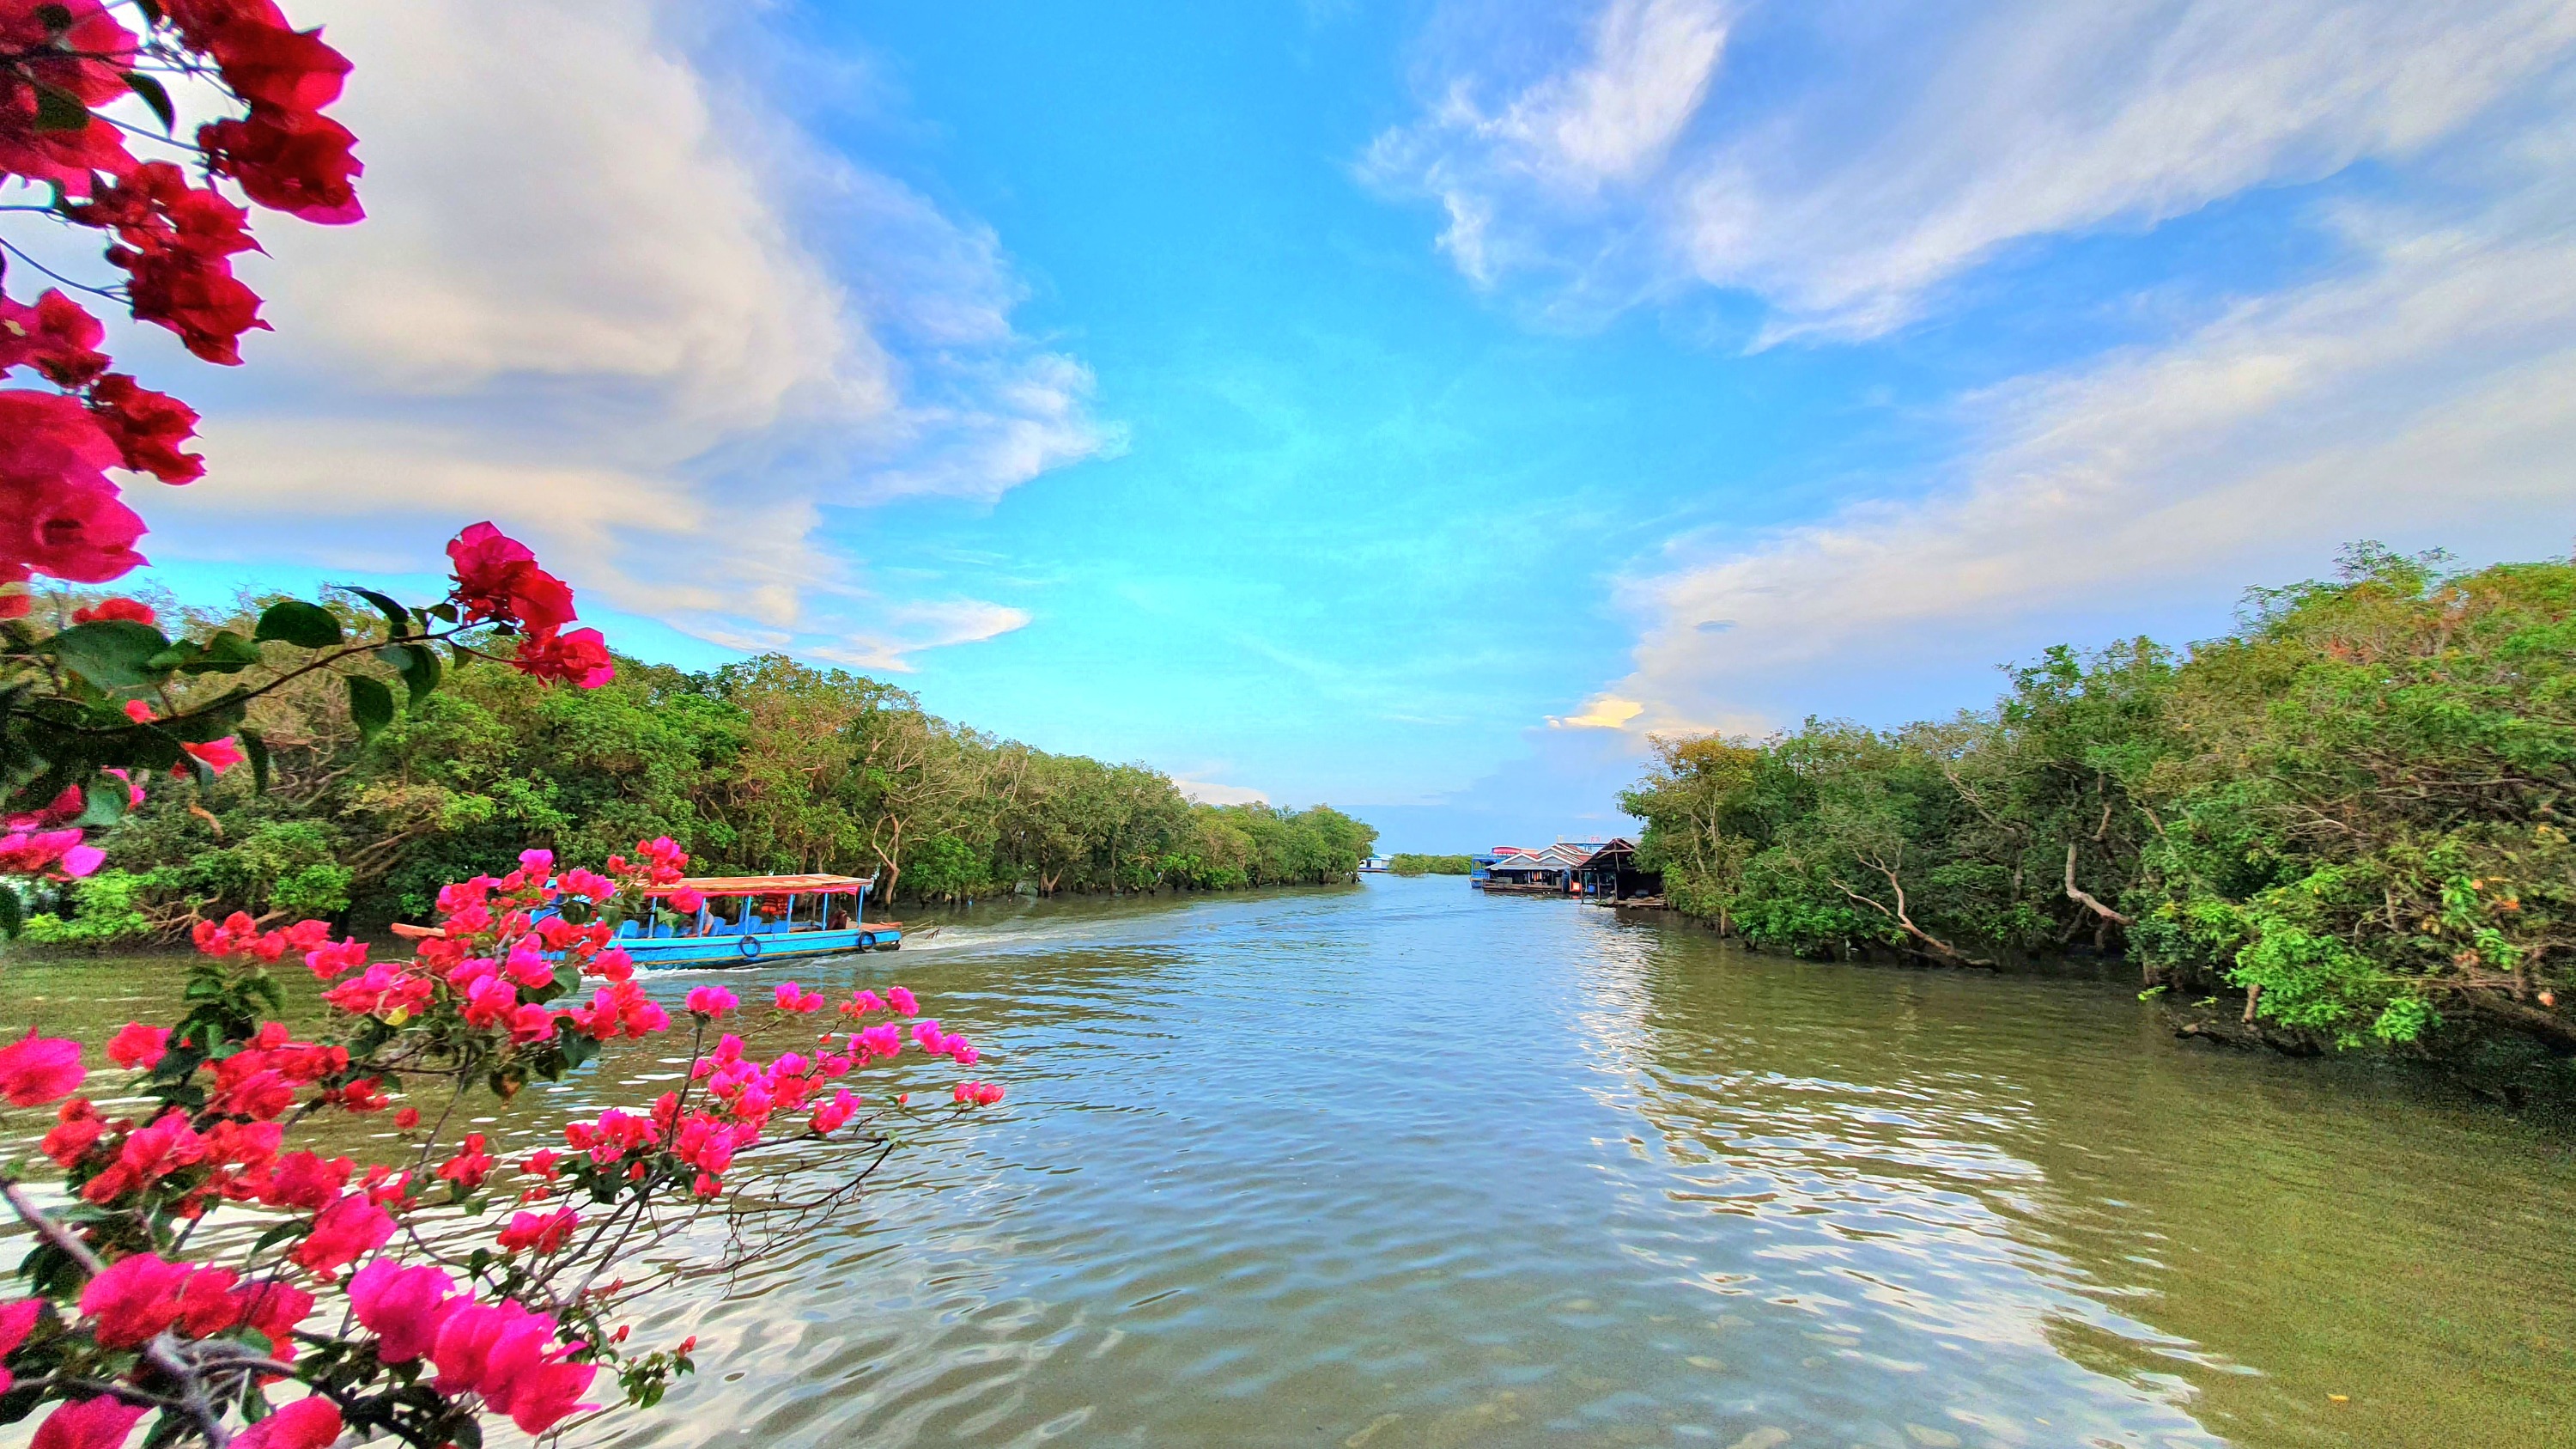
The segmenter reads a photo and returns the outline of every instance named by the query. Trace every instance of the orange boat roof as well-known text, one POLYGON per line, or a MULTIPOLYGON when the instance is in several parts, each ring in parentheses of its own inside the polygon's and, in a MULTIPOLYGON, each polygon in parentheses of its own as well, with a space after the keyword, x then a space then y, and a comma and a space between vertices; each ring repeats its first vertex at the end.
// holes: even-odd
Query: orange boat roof
POLYGON ((870 878, 815 874, 732 877, 687 878, 665 886, 654 887, 646 894, 661 895, 684 889, 693 890, 708 896, 728 896, 856 892, 872 884, 870 878))

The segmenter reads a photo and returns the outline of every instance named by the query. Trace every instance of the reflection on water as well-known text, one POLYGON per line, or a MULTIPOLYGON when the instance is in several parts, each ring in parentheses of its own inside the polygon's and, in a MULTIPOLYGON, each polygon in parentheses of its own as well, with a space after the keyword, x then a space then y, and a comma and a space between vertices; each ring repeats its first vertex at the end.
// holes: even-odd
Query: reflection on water
MULTIPOLYGON (((1810 966, 1738 954, 1692 928, 1633 922, 1554 900, 1476 898, 1459 881, 1379 879, 1346 892, 982 910, 903 955, 731 974, 836 986, 901 977, 988 1053, 978 1072, 1010 1083, 1006 1107, 915 1141, 869 1200, 802 1249, 637 1326, 646 1343, 699 1334, 702 1371, 659 1411, 592 1430, 616 1444, 1106 1444, 1875 1446, 2570 1444, 2573 1249, 2557 1229, 2575 1173, 2562 1146, 2355 1069, 2217 1055, 2173 1043, 2119 985, 1810 966)), ((67 964, 12 968, 4 1017, 95 1027, 138 1010, 105 997, 166 989, 169 969, 67 964)), ((671 1065, 634 1052, 487 1127, 520 1140, 671 1065)))

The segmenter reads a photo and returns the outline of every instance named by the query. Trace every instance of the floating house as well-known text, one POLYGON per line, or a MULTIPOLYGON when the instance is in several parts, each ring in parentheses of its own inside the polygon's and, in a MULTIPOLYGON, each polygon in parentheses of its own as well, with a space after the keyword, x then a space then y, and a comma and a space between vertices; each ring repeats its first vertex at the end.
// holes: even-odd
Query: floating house
POLYGON ((1562 841, 1538 850, 1522 850, 1496 859, 1487 869, 1486 889, 1510 893, 1573 894, 1580 890, 1576 877, 1584 860, 1603 842, 1591 841, 1562 841))
POLYGON ((1498 847, 1491 853, 1475 857, 1478 867, 1471 877, 1470 886, 1503 893, 1563 896, 1604 904, 1661 899, 1662 883, 1660 873, 1637 868, 1637 843, 1623 837, 1606 840, 1564 840, 1540 849, 1498 847))
POLYGON ((1614 838, 1593 851, 1578 869, 1577 880, 1586 901, 1608 904, 1651 901, 1662 905, 1663 883, 1661 873, 1637 868, 1637 844, 1624 838, 1614 838))

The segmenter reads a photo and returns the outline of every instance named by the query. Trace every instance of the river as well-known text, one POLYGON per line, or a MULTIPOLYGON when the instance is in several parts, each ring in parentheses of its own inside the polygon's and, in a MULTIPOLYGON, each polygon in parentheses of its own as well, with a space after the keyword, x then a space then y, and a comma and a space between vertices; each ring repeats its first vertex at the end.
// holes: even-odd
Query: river
MULTIPOLYGON (((1480 897, 1455 878, 1375 878, 1353 888, 1226 897, 981 906, 902 954, 727 974, 749 998, 790 977, 828 989, 901 980, 987 1052, 975 1073, 1008 1083, 1008 1102, 911 1143, 864 1201, 801 1250, 639 1322, 645 1343, 698 1334, 701 1370, 658 1409, 593 1426, 574 1442, 625 1446, 772 1445, 1711 1445, 1718 1449, 2085 1445, 2576 1445, 2576 1247, 2565 1228, 2575 1173, 2566 1143, 2392 1071, 2246 1055, 2176 1041, 2124 983, 1803 964, 1737 952, 1701 930, 1546 899, 1480 897)), ((33 962, 9 969, 5 1019, 96 1034, 176 979, 166 963, 33 962)), ((552 1121, 624 1078, 668 1069, 637 1051, 542 1103, 552 1121)), ((532 1144, 539 1115, 514 1112, 488 1128, 532 1144)), ((703 973, 657 982, 674 997, 703 973)))

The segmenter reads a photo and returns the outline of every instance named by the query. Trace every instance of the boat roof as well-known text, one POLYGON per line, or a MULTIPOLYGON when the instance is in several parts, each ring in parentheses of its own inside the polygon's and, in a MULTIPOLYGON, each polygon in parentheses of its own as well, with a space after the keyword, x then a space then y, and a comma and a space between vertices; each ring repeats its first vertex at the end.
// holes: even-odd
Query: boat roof
POLYGON ((817 874, 751 876, 687 878, 650 889, 646 894, 661 895, 685 889, 709 896, 724 896, 858 892, 872 883, 870 878, 817 874))

